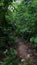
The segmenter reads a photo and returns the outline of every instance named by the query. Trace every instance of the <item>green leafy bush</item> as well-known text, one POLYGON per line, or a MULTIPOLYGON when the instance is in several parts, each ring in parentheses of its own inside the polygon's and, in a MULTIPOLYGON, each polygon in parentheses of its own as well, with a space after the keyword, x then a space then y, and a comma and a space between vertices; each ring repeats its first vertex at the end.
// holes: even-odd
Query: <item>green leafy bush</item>
MULTIPOLYGON (((5 56, 5 58, 4 62, 0 62, 0 65, 16 65, 14 64, 19 65, 21 65, 17 59, 16 61, 16 57, 17 53, 15 49, 14 51, 15 45, 16 47, 15 41, 16 37, 22 37, 27 39, 25 40, 29 39, 27 40, 31 42, 34 49, 36 50, 37 46, 37 0, 23 0, 20 4, 16 4, 16 0, 4 0, 0 0, 0 57, 3 56, 5 56), (10 57, 9 56, 8 58, 9 54, 13 55, 10 57), (14 1, 14 3, 12 2, 14 1)), ((36 65, 36 64, 35 63, 35 65, 36 65)))

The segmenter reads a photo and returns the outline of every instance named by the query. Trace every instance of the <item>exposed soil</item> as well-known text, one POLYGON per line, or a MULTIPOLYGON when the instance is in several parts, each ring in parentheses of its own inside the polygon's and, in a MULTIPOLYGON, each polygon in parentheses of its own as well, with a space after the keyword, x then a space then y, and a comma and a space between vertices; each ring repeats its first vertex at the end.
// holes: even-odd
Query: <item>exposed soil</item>
POLYGON ((20 62, 27 65, 30 63, 31 64, 33 64, 35 59, 37 59, 37 55, 35 55, 32 53, 33 49, 32 51, 32 47, 31 43, 28 42, 23 39, 17 38, 16 39, 16 43, 17 47, 16 47, 18 59, 19 58, 22 60, 20 62))

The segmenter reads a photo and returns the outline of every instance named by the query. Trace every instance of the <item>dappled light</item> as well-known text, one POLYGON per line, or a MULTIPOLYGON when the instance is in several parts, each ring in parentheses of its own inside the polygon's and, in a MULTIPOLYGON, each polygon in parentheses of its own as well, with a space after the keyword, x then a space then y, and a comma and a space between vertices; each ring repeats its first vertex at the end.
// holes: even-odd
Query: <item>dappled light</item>
POLYGON ((0 0, 0 65, 37 65, 37 0, 0 0))

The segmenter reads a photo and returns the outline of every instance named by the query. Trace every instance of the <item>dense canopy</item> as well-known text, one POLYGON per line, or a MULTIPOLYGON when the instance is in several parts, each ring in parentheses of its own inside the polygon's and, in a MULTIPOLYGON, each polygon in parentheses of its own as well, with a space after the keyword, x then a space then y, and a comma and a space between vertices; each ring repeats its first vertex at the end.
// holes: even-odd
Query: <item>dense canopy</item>
MULTIPOLYGON (((23 65, 19 62, 20 58, 19 60, 16 58, 17 54, 16 47, 17 49, 16 41, 15 43, 16 38, 22 38, 26 41, 30 43, 32 46, 32 51, 33 49, 32 53, 36 55, 37 58, 37 1, 37 0, 0 0, 0 65, 16 65, 14 64, 19 65, 23 65), (4 61, 4 62, 3 63, 3 61, 4 61)), ((35 64, 36 65, 37 65, 37 59, 36 59, 34 63, 33 65, 35 64)), ((30 65, 32 65, 31 63, 30 65)), ((28 65, 29 65, 29 64, 28 63, 28 65)))

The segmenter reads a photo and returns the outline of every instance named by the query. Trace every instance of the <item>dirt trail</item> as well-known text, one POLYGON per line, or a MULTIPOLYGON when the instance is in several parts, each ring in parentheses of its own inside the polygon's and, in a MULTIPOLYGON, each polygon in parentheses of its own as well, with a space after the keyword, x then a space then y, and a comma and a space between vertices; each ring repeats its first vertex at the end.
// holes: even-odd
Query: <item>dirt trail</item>
POLYGON ((21 63, 28 65, 28 63, 33 63, 35 58, 36 58, 36 56, 32 54, 32 47, 30 43, 22 39, 18 38, 16 40, 17 49, 16 47, 17 53, 17 55, 20 59, 21 57, 21 63))

